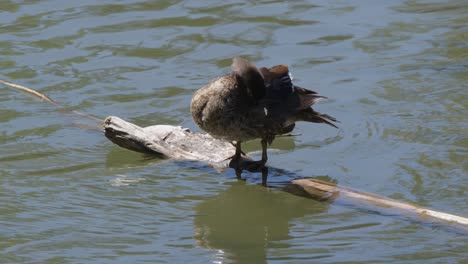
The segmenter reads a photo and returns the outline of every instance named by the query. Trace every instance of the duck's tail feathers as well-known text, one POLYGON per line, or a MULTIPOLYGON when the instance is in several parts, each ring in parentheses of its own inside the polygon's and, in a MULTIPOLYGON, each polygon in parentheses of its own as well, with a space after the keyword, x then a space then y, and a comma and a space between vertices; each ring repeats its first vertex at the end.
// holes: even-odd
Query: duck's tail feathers
POLYGON ((320 101, 328 98, 324 96, 318 95, 317 92, 301 87, 294 85, 294 90, 297 95, 299 99, 299 102, 298 109, 301 110, 309 108, 316 103, 320 101))
POLYGON ((298 120, 300 121, 304 121, 318 123, 323 123, 327 124, 336 128, 339 128, 334 124, 331 122, 335 122, 340 123, 337 119, 326 114, 324 114, 314 111, 311 107, 300 112, 299 113, 298 120))
POLYGON ((314 94, 303 94, 299 96, 299 105, 298 109, 305 109, 309 108, 316 103, 322 100, 327 99, 327 97, 314 94))

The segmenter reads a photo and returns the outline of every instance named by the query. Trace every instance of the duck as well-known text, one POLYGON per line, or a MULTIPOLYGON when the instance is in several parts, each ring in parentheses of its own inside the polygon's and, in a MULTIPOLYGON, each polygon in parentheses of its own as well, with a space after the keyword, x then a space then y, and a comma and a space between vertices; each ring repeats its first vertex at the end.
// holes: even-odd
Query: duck
MULTIPOLYGON (((327 98, 311 90, 293 84, 291 74, 287 65, 281 64, 268 68, 264 67, 258 68, 246 59, 241 57, 233 57, 230 73, 214 79, 210 83, 195 91, 192 97, 190 109, 193 120, 200 128, 215 138, 232 142, 236 149, 231 161, 238 165, 242 154, 241 143, 255 139, 261 139, 262 155, 261 160, 257 161, 257 167, 263 167, 268 160, 267 147, 274 141, 275 137, 292 132, 296 122, 301 121, 326 124, 336 128, 337 118, 316 111, 311 107, 316 103, 327 98)), ((235 168, 237 173, 240 168, 235 168)))

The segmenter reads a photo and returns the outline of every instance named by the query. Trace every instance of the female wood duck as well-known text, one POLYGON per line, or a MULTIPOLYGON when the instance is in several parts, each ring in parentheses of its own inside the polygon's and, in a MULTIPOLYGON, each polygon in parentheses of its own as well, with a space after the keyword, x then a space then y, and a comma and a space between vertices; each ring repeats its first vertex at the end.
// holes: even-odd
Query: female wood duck
POLYGON ((238 57, 234 57, 232 65, 232 72, 214 80, 194 93, 191 103, 191 113, 196 124, 202 129, 214 137, 230 141, 235 141, 236 151, 232 161, 238 160, 241 156, 241 142, 261 138, 262 152, 262 158, 259 162, 263 167, 267 160, 267 143, 271 144, 275 136, 291 132, 295 125, 295 121, 304 121, 327 124, 336 127, 332 122, 338 122, 331 116, 314 111, 311 106, 325 97, 319 95, 313 91, 293 85, 287 65, 278 65, 271 68, 258 68, 245 59, 238 57))

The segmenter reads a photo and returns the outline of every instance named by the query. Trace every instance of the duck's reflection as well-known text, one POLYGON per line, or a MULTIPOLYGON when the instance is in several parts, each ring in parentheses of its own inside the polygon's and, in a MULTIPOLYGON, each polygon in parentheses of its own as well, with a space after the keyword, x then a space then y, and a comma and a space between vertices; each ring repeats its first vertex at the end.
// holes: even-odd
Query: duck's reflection
POLYGON ((215 197, 200 204, 196 207, 196 215, 194 220, 195 238, 200 246, 211 249, 218 249, 221 253, 218 257, 234 263, 265 263, 268 249, 284 247, 280 241, 289 239, 290 226, 293 219, 307 215, 320 213, 327 210, 328 205, 288 194, 284 192, 273 190, 257 185, 248 185, 240 181, 233 184, 226 190, 215 197))

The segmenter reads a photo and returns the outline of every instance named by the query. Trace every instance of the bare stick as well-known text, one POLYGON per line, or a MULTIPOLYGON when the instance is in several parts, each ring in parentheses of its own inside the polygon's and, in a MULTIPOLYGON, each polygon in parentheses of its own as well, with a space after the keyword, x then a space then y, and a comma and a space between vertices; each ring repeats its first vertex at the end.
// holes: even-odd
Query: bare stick
POLYGON ((403 202, 394 200, 384 196, 368 193, 337 185, 332 183, 311 179, 301 179, 297 180, 293 180, 292 183, 301 187, 310 195, 321 200, 336 201, 347 203, 354 201, 362 202, 375 208, 382 208, 377 211, 383 212, 384 211, 394 210, 391 212, 396 212, 400 211, 408 214, 415 215, 422 219, 424 218, 433 220, 450 222, 461 225, 468 229, 468 218, 429 209, 403 202))
POLYGON ((61 105, 45 95, 37 91, 27 87, 16 84, 2 80, 0 80, 0 84, 1 83, 10 87, 25 91, 38 97, 42 100, 44 100, 53 105, 57 107, 71 112, 75 114, 95 120, 100 122, 104 121, 102 119, 88 114, 83 113, 79 111, 69 109, 61 105))

